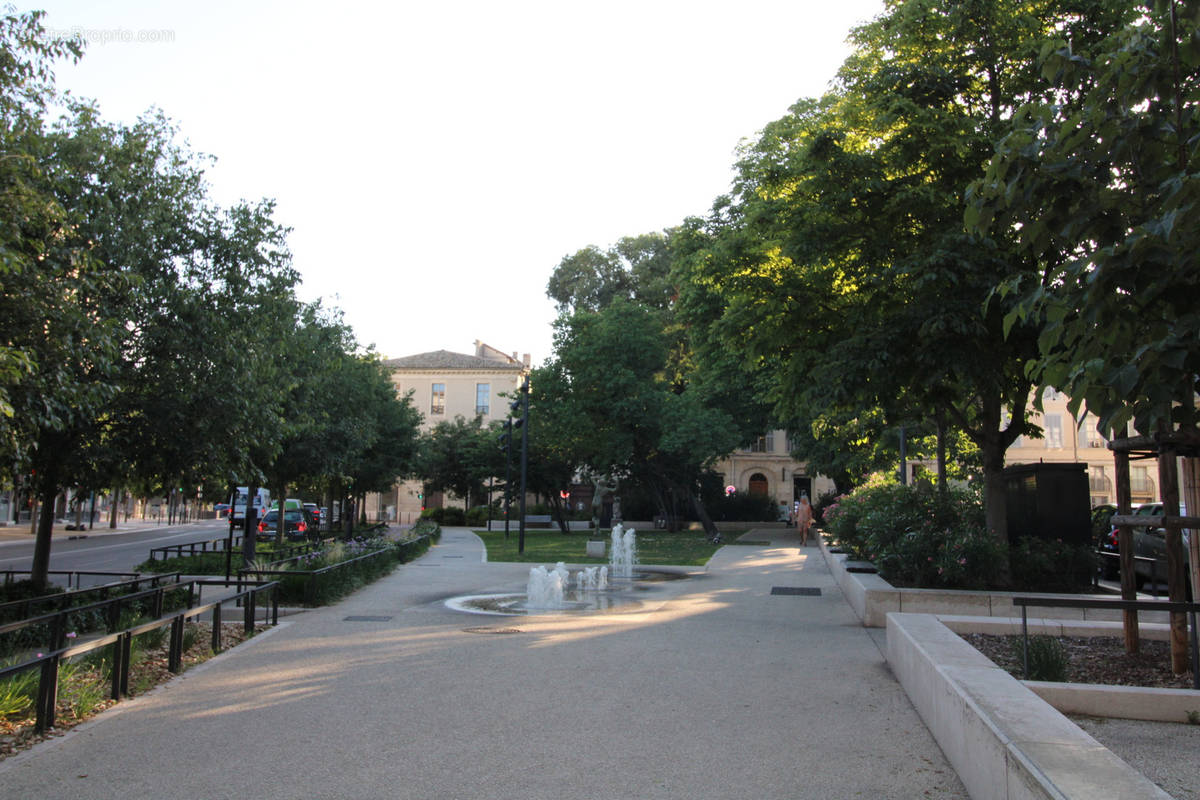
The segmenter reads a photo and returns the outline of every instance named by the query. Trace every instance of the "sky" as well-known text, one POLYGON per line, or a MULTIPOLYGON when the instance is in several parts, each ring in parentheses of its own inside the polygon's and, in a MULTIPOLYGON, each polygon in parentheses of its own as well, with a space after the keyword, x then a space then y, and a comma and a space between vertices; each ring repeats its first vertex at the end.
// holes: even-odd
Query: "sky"
POLYGON ((53 34, 80 34, 89 43, 82 61, 56 67, 58 87, 97 101, 105 119, 128 123, 155 106, 176 122, 190 149, 217 158, 208 172, 211 197, 222 205, 272 198, 302 281, 300 297, 340 308, 360 342, 391 358, 442 349, 470 354, 477 338, 507 353, 529 353, 535 366, 552 354, 553 303, 545 296, 546 281, 562 258, 592 244, 604 250, 622 237, 663 230, 706 211, 730 186, 737 149, 800 98, 823 94, 847 54, 848 31, 882 12, 883 1, 677 0, 395 2, 224 0, 190 4, 149 0, 47 0, 17 8, 46 10, 44 25, 53 34))

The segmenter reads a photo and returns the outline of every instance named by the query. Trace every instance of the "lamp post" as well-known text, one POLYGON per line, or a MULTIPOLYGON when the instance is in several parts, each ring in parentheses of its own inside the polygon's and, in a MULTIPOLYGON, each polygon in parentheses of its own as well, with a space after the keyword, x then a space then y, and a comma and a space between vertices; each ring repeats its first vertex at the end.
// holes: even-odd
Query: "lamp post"
POLYGON ((512 418, 507 418, 503 426, 503 432, 499 438, 500 444, 505 456, 504 508, 505 536, 507 540, 509 533, 510 507, 511 495, 511 446, 513 423, 512 418))
POLYGON ((524 552, 526 499, 529 427, 529 381, 526 377, 519 390, 521 395, 510 404, 511 413, 517 413, 520 409, 521 417, 513 422, 513 427, 522 429, 521 457, 520 470, 520 490, 519 511, 520 517, 519 528, 518 551, 521 555, 524 552))

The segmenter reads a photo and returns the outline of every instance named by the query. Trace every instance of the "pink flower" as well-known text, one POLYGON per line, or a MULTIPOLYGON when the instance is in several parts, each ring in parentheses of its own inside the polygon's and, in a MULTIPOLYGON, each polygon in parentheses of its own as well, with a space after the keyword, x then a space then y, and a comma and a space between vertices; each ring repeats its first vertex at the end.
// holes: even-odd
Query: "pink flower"
POLYGON ((73 639, 77 637, 77 633, 75 632, 70 632, 66 634, 66 638, 71 639, 73 639))
POLYGON ((966 565, 967 561, 968 560, 964 557, 963 557, 958 560, 959 565, 966 565))

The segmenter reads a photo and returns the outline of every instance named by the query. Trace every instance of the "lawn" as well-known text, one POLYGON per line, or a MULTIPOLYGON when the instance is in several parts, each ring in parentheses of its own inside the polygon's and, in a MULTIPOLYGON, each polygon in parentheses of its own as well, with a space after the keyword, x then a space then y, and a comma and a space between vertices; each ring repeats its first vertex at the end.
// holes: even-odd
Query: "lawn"
MULTIPOLYGON (((611 550, 611 533, 604 529, 599 536, 589 531, 575 531, 565 534, 556 529, 526 529, 524 554, 518 553, 518 531, 514 528, 506 538, 503 531, 474 531, 485 541, 488 561, 552 564, 560 561, 573 564, 607 564, 608 558, 587 558, 586 543, 589 539, 603 539, 611 550)), ((703 531, 682 531, 673 533, 659 530, 636 531, 637 563, 649 565, 703 566, 720 546, 710 542, 703 531)), ((730 544, 745 531, 723 531, 724 543, 730 544)))

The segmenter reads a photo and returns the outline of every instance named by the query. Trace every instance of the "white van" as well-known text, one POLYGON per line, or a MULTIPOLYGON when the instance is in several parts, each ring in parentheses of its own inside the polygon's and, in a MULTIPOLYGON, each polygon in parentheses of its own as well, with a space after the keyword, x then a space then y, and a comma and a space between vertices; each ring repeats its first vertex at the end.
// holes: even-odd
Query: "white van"
MULTIPOLYGON (((230 502, 230 522, 233 524, 244 521, 246 515, 247 501, 249 493, 248 487, 236 487, 230 502)), ((270 493, 267 489, 259 488, 254 499, 253 504, 256 519, 261 519, 265 514, 270 502, 270 493)))

